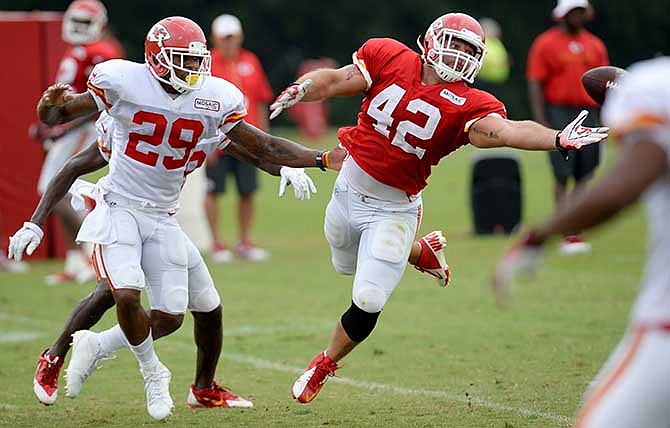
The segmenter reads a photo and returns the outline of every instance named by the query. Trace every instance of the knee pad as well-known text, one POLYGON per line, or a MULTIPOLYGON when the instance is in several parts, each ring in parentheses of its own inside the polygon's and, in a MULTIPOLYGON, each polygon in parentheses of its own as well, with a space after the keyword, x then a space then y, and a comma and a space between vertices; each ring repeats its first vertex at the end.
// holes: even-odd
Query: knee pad
POLYGON ((221 300, 217 290, 214 286, 195 292, 189 292, 189 300, 188 307, 191 312, 202 312, 207 313, 212 311, 221 305, 221 300))
POLYGON ((381 311, 387 300, 386 293, 381 288, 372 286, 365 284, 367 285, 354 290, 353 301, 356 306, 362 310, 369 313, 377 313, 381 311))
POLYGON ((361 309, 352 301, 350 308, 342 315, 341 322, 344 329, 350 339, 356 342, 361 342, 367 338, 373 330, 375 326, 380 313, 381 312, 371 313, 367 312, 361 309))

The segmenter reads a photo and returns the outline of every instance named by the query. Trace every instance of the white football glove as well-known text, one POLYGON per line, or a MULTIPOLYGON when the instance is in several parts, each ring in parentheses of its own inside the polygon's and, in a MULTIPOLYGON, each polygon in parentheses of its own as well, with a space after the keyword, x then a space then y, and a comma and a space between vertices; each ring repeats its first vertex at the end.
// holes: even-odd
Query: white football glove
POLYGON ((587 145, 599 142, 607 138, 608 134, 609 128, 605 127, 598 127, 594 128, 581 126, 584 120, 585 120, 588 114, 588 110, 582 110, 578 116, 559 133, 559 144, 563 149, 570 150, 579 149, 587 145))
POLYGON ((294 193, 296 199, 301 200, 310 199, 312 193, 317 193, 317 190, 311 178, 304 172, 304 168, 294 168, 283 166, 280 169, 280 175, 281 177, 279 191, 279 198, 284 195, 286 188, 290 183, 293 187, 294 193))
POLYGON ((31 255, 40 243, 44 235, 42 229, 36 224, 29 222, 24 222, 23 227, 18 230, 9 240, 8 257, 17 261, 21 261, 24 250, 27 255, 31 255))
POLYGON ((508 249, 503 257, 497 265, 493 281, 493 288, 498 304, 503 304, 507 302, 511 296, 511 290, 513 281, 520 273, 532 277, 536 272, 539 267, 543 250, 543 242, 537 239, 534 234, 530 232, 514 245, 508 249))
POLYGON ((301 83, 293 83, 283 90, 270 107, 271 113, 269 118, 271 120, 278 116, 284 109, 292 107, 299 102, 304 96, 312 83, 312 79, 308 79, 301 83))

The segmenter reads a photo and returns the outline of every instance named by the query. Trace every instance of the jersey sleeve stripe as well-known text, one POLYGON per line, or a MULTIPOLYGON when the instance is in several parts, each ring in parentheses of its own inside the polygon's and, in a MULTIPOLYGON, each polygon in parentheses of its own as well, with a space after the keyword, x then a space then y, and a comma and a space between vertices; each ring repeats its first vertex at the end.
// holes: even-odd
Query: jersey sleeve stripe
POLYGON ((372 80, 368 70, 363 60, 358 58, 356 53, 355 51, 352 55, 353 63, 359 70, 365 79, 367 83, 366 91, 370 88, 372 84, 372 80))
POLYGON ((615 126, 613 134, 620 136, 629 132, 652 128, 658 126, 670 126, 670 123, 666 120, 663 117, 648 113, 642 113, 634 116, 629 120, 620 125, 615 126))
POLYGON ((224 119, 223 124, 234 122, 240 120, 245 117, 247 116, 247 114, 246 109, 245 111, 239 112, 234 112, 229 115, 224 119))
POLYGON ((93 94, 99 98, 104 104, 107 109, 111 108, 112 106, 107 100, 105 95, 104 90, 101 89, 95 86, 90 82, 87 82, 87 86, 93 94))

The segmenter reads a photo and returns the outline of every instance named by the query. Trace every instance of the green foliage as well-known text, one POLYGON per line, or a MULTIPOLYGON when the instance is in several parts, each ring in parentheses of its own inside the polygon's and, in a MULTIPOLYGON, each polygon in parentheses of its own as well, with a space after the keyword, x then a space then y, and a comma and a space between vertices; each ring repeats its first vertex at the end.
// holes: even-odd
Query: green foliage
MULTIPOLYGON (((190 315, 177 333, 157 342, 157 352, 173 373, 171 390, 177 408, 164 426, 309 427, 337 426, 352 427, 568 427, 583 391, 623 332, 643 261, 645 221, 637 208, 597 233, 587 235, 593 245, 593 254, 566 258, 557 255, 555 245, 549 245, 544 264, 535 281, 519 281, 513 306, 506 310, 497 309, 487 286, 494 263, 511 241, 503 237, 472 237, 469 209, 469 170, 475 149, 467 147, 443 160, 424 195, 425 211, 421 234, 439 228, 445 230, 449 245, 446 254, 454 275, 450 288, 438 288, 430 277, 409 268, 383 313, 373 336, 343 361, 342 381, 331 380, 316 401, 305 407, 290 399, 290 385, 310 359, 327 345, 336 321, 350 303, 351 278, 335 275, 322 231, 323 215, 335 174, 310 170, 320 192, 307 202, 276 198, 277 179, 263 175, 254 235, 257 241, 272 252, 272 260, 266 264, 238 263, 209 266, 225 305, 225 343, 217 378, 240 394, 253 399, 256 408, 248 410, 190 410, 185 403, 189 385, 193 380, 195 354, 190 315)), ((67 427, 96 426, 120 427, 153 425, 146 411, 141 378, 132 355, 126 350, 93 374, 76 400, 67 399, 62 388, 56 405, 45 408, 34 399, 30 386, 38 354, 55 338, 73 305, 92 288, 88 285, 43 286, 42 277, 62 267, 60 262, 33 263, 30 274, 0 274, 0 425, 16 427, 52 426, 67 427)), ((537 222, 552 211, 549 166, 544 153, 522 153, 525 220, 537 222)), ((235 197, 227 196, 221 201, 223 234, 231 239, 235 236, 235 197)), ((94 330, 110 327, 116 320, 112 310, 94 330)), ((334 144, 333 135, 323 146, 334 144)))

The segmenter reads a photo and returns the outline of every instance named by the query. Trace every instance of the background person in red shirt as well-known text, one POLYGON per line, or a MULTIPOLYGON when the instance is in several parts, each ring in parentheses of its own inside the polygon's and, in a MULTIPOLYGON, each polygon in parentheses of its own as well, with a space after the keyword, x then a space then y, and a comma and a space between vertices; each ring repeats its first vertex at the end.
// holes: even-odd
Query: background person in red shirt
MULTIPOLYGON (((109 59, 124 57, 123 48, 107 28, 107 11, 104 5, 97 0, 75 0, 68 7, 63 16, 62 29, 62 37, 68 46, 60 62, 55 82, 70 84, 76 93, 85 92, 89 75, 94 66, 109 59)), ((40 194, 44 193, 49 183, 69 158, 91 144, 95 144, 96 134, 94 125, 97 114, 54 127, 38 124, 31 126, 30 133, 36 139, 41 141, 47 152, 40 175, 37 189, 40 194)), ((89 252, 75 245, 75 237, 83 219, 70 205, 70 199, 67 197, 59 203, 54 211, 62 223, 67 248, 64 271, 45 277, 46 283, 52 285, 72 281, 83 283, 95 279, 95 273, 89 261, 89 252)))
MULTIPOLYGON (((610 64, 605 44, 597 37, 582 27, 592 14, 592 10, 587 0, 559 0, 552 13, 557 25, 542 33, 533 42, 528 56, 527 75, 531 108, 534 120, 549 127, 559 127, 568 122, 583 109, 590 110, 585 125, 594 126, 597 120, 596 103, 590 98, 581 85, 581 75, 591 68, 610 64)), ((551 152, 549 155, 555 179, 555 199, 558 208, 566 201, 568 180, 573 177, 575 182, 573 192, 577 192, 593 175, 595 169, 599 163, 599 144, 593 144, 570 154, 570 158, 566 161, 559 152, 551 152)), ((565 236, 560 245, 562 254, 587 253, 591 246, 576 235, 565 236)))
MULTIPOLYGON (((242 48, 243 32, 239 19, 232 15, 225 14, 217 17, 211 24, 212 56, 212 75, 223 78, 237 86, 244 95, 248 114, 246 118, 247 122, 265 131, 269 129, 267 104, 273 99, 273 93, 259 59, 251 52, 242 48)), ((213 240, 213 248, 211 257, 214 262, 228 262, 232 260, 233 254, 219 237, 219 211, 217 203, 217 196, 225 191, 226 176, 234 173, 239 197, 238 210, 239 237, 235 248, 235 256, 255 261, 264 261, 270 256, 266 251, 254 245, 249 237, 254 209, 254 195, 258 187, 257 168, 245 162, 215 151, 209 158, 206 170, 207 178, 207 195, 205 199, 205 209, 213 240)))

